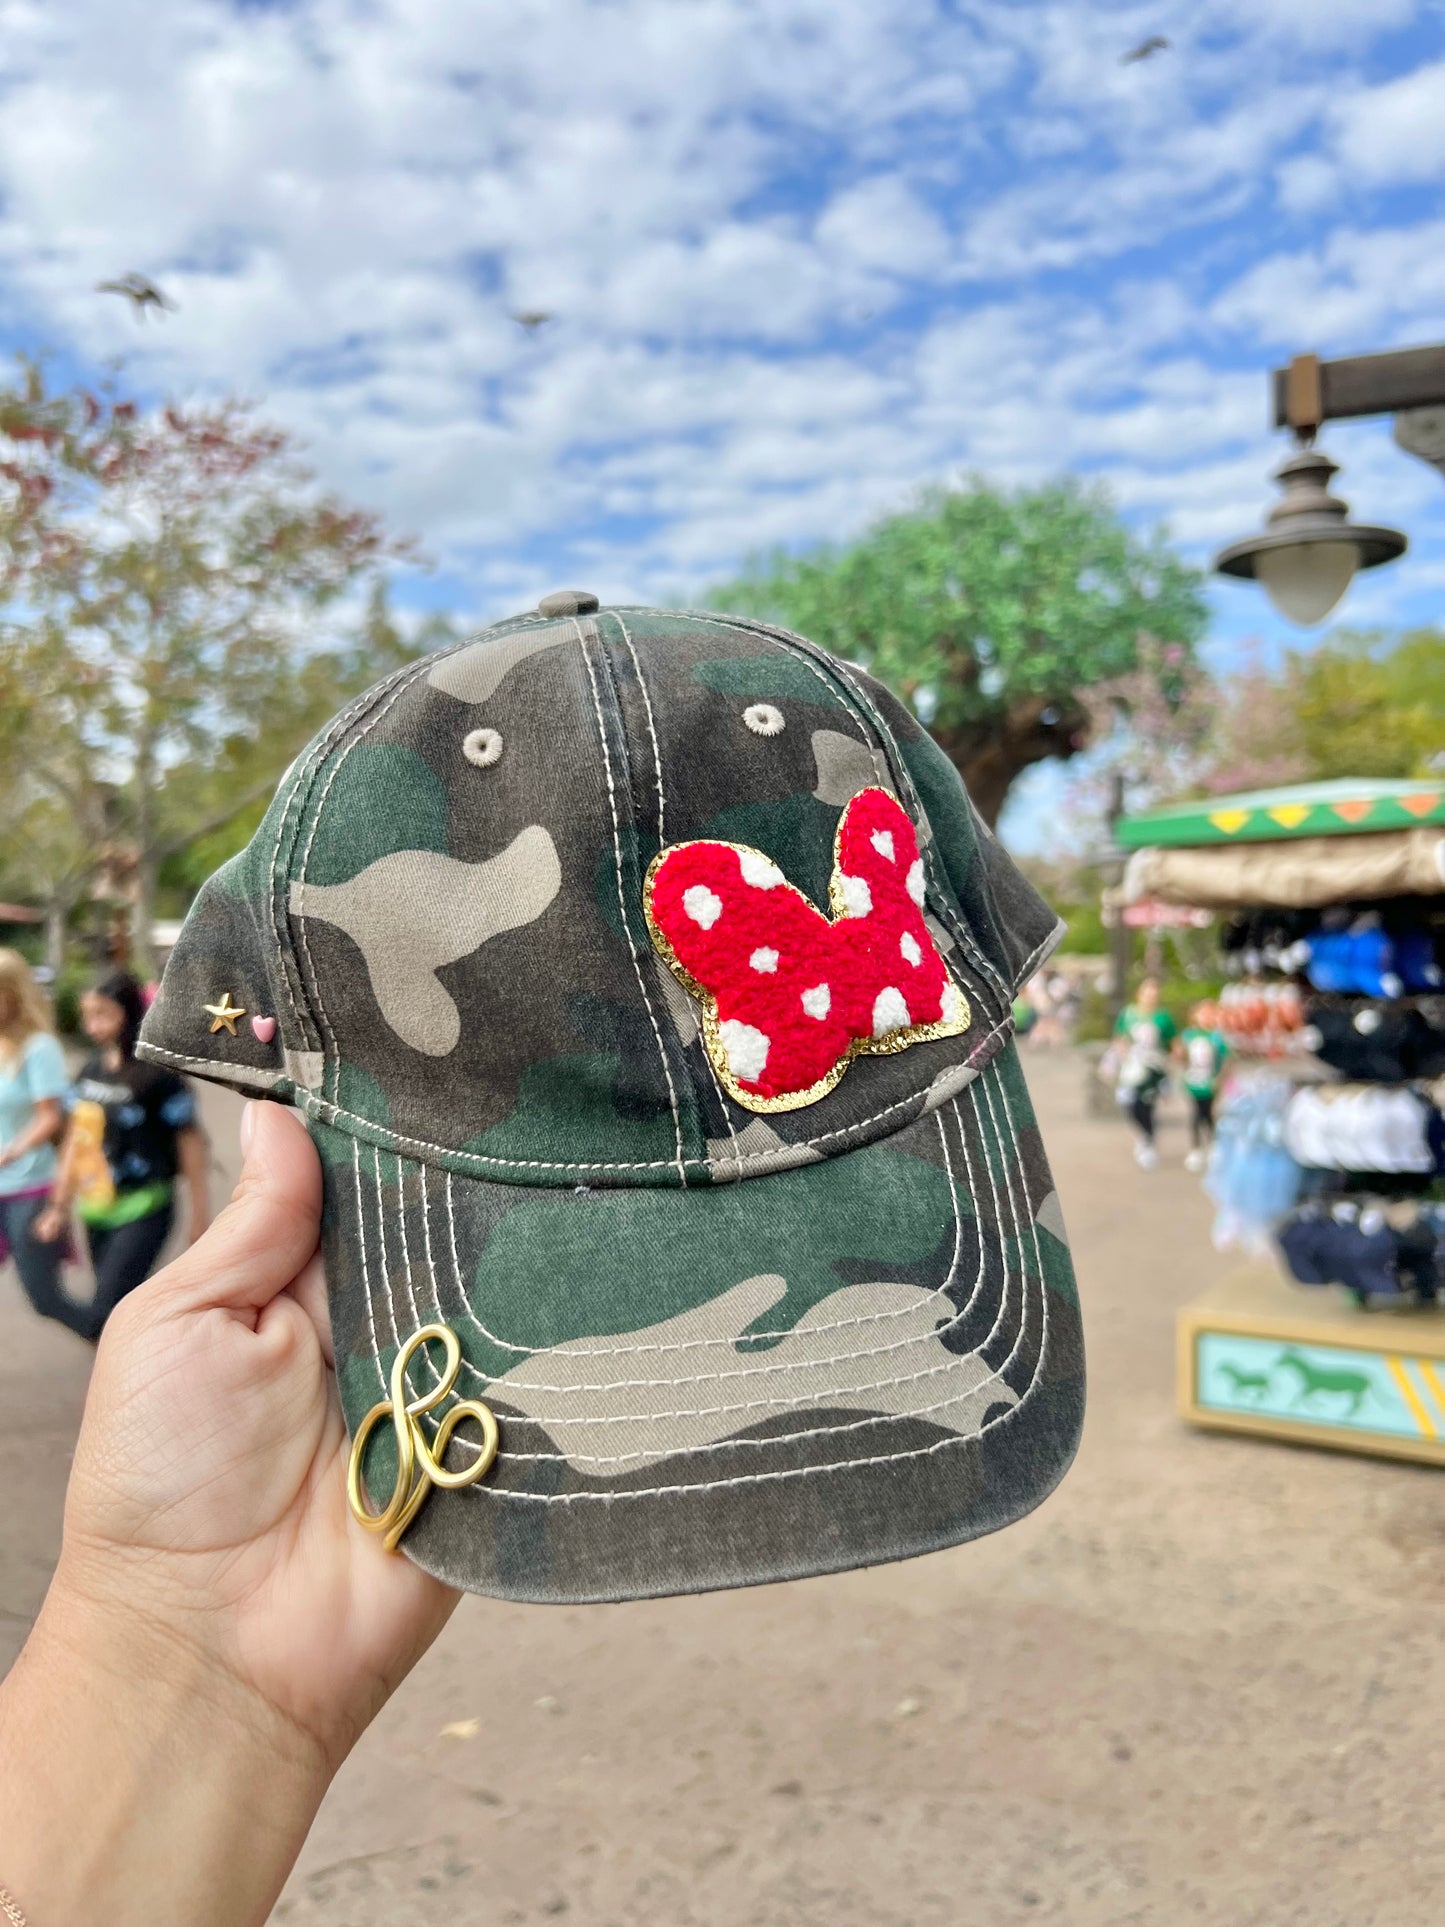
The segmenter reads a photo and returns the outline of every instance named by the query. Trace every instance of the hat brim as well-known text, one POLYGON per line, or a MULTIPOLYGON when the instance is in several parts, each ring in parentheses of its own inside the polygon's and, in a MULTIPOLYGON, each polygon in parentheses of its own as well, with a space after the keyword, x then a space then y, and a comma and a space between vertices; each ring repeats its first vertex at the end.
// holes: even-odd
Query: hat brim
MULTIPOLYGON (((741 1182, 680 1191, 586 1186, 552 1190, 475 1180, 402 1158, 313 1120, 326 1174, 323 1246, 343 1403, 351 1430, 384 1398, 397 1349, 428 1322, 451 1326, 463 1350, 455 1390, 422 1422, 430 1432, 456 1398, 483 1398, 500 1422, 501 1452, 480 1483, 432 1493, 401 1543, 418 1565, 456 1587, 509 1599, 563 1603, 621 1600, 775 1581, 907 1557, 991 1533, 1033 1509, 1057 1483, 1075 1452, 1084 1406, 1079 1311, 1063 1224, 1016 1054, 1009 1045, 957 1095, 894 1135, 847 1154, 741 1182)), ((383 1426, 364 1469, 384 1501, 396 1464, 383 1426)), ((441 1359, 436 1344, 413 1358, 409 1383, 417 1399, 436 1387, 441 1359)), ((476 1452, 463 1423, 442 1462, 460 1471, 476 1452)))

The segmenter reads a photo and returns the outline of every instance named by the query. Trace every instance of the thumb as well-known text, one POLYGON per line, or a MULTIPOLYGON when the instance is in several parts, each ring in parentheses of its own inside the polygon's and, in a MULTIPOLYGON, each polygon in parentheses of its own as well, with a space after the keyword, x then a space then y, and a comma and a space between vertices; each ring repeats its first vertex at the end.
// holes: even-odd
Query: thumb
POLYGON ((196 1311, 207 1308, 260 1309, 295 1279, 312 1257, 318 1245, 321 1202, 321 1176, 318 1156, 299 1116, 276 1103, 248 1101, 240 1124, 244 1164, 233 1197, 198 1241, 156 1278, 154 1303, 169 1310, 196 1311))

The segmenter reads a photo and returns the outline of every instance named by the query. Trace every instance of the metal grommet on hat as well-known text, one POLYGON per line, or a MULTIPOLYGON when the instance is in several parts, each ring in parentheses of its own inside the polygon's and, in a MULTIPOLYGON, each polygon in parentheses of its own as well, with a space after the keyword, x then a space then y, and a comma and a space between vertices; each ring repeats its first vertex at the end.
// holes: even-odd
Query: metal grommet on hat
POLYGON ((599 608, 599 598, 592 592, 575 589, 564 589, 544 595, 537 605, 538 613, 546 617, 555 617, 595 613, 599 608))
POLYGON ((451 1585, 499 1597, 569 1604, 704 1591, 862 1566, 951 1546, 1007 1525, 1045 1498, 1072 1458, 1084 1409, 1081 1323, 1062 1216, 1013 1042, 1012 1000, 1062 928, 979 821, 955 769, 902 702, 860 668, 761 620, 623 606, 571 589, 405 667, 357 699, 295 759, 250 847, 198 893, 140 1034, 142 1059, 294 1104, 304 1115, 324 1171, 321 1235, 339 1393, 353 1441, 348 1491, 356 1525, 451 1585))

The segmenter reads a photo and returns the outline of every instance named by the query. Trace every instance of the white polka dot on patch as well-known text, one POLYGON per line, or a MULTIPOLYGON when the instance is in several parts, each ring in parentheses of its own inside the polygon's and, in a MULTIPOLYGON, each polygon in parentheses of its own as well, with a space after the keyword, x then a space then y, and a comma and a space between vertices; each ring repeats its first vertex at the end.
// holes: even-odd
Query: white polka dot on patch
POLYGON ((719 1025, 719 1033, 732 1074, 740 1083, 755 1082, 764 1069, 770 1047, 770 1039, 755 1027, 730 1018, 719 1025))
POLYGON ((900 951, 907 962, 916 967, 922 962, 922 950, 917 940, 912 933, 904 931, 900 939, 900 951))
POLYGON ((870 841, 875 850, 891 862, 896 860, 895 842, 891 831, 875 830, 871 835, 870 841))
POLYGON ((871 893, 866 879, 839 873, 837 881, 839 893, 843 906, 843 914, 849 918, 867 916, 873 908, 871 893))
POLYGON ((738 852, 742 877, 750 886, 763 889, 771 889, 786 881, 784 874, 771 860, 757 851, 743 849, 738 852))
POLYGON ((721 899, 705 885, 697 884, 690 887, 684 891, 682 900, 684 909, 689 918, 705 930, 710 930, 722 914, 723 906, 721 899))
POLYGON ((911 865, 906 877, 906 887, 908 894, 915 904, 922 908, 925 898, 925 885, 922 859, 918 858, 911 865))
POLYGON ((767 974, 776 973, 779 960, 779 952, 774 948, 763 946, 753 951, 749 959, 750 967, 757 972, 767 974))
POLYGON ((951 1024, 965 1022, 968 1014, 965 1002, 956 985, 951 980, 945 985, 942 997, 942 1020, 951 1024))
POLYGON ((785 719, 782 713, 776 706, 766 703, 759 703, 749 706, 743 713, 744 724, 754 734, 765 737, 779 735, 785 727, 785 719))
POLYGON ((463 739, 462 749, 464 757, 476 767, 485 768, 497 763, 503 751, 503 740, 500 732, 490 727, 479 727, 469 732, 463 739))
POLYGON ((896 987, 888 987, 879 992, 874 1004, 872 1016, 874 1038, 879 1038, 891 1032, 908 1026, 911 1022, 910 1012, 902 994, 896 987))
POLYGON ((801 993, 801 1003, 805 1013, 820 1021, 826 1018, 831 1007, 831 988, 825 983, 813 987, 801 993))

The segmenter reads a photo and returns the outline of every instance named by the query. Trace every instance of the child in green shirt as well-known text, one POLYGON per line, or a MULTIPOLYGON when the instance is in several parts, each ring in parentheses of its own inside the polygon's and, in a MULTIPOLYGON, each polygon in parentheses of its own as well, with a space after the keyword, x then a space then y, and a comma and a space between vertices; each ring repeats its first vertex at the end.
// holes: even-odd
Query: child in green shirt
POLYGON ((1149 976, 1142 980, 1132 1002, 1120 1013, 1115 1029, 1123 1047, 1116 1091, 1118 1102, 1127 1109, 1137 1131, 1136 1159, 1142 1169, 1153 1170, 1158 1161, 1155 1139, 1155 1110, 1167 1078, 1170 1052, 1176 1036, 1175 1022, 1160 1006, 1160 988, 1157 980, 1149 976))
POLYGON ((1213 1131, 1213 1105, 1223 1066, 1228 1054, 1228 1046, 1218 1027, 1218 1009, 1212 1001, 1205 1001, 1196 1005, 1175 1049, 1183 1064, 1183 1082, 1192 1101, 1191 1148, 1185 1160, 1187 1169, 1198 1172, 1204 1168, 1213 1131))

